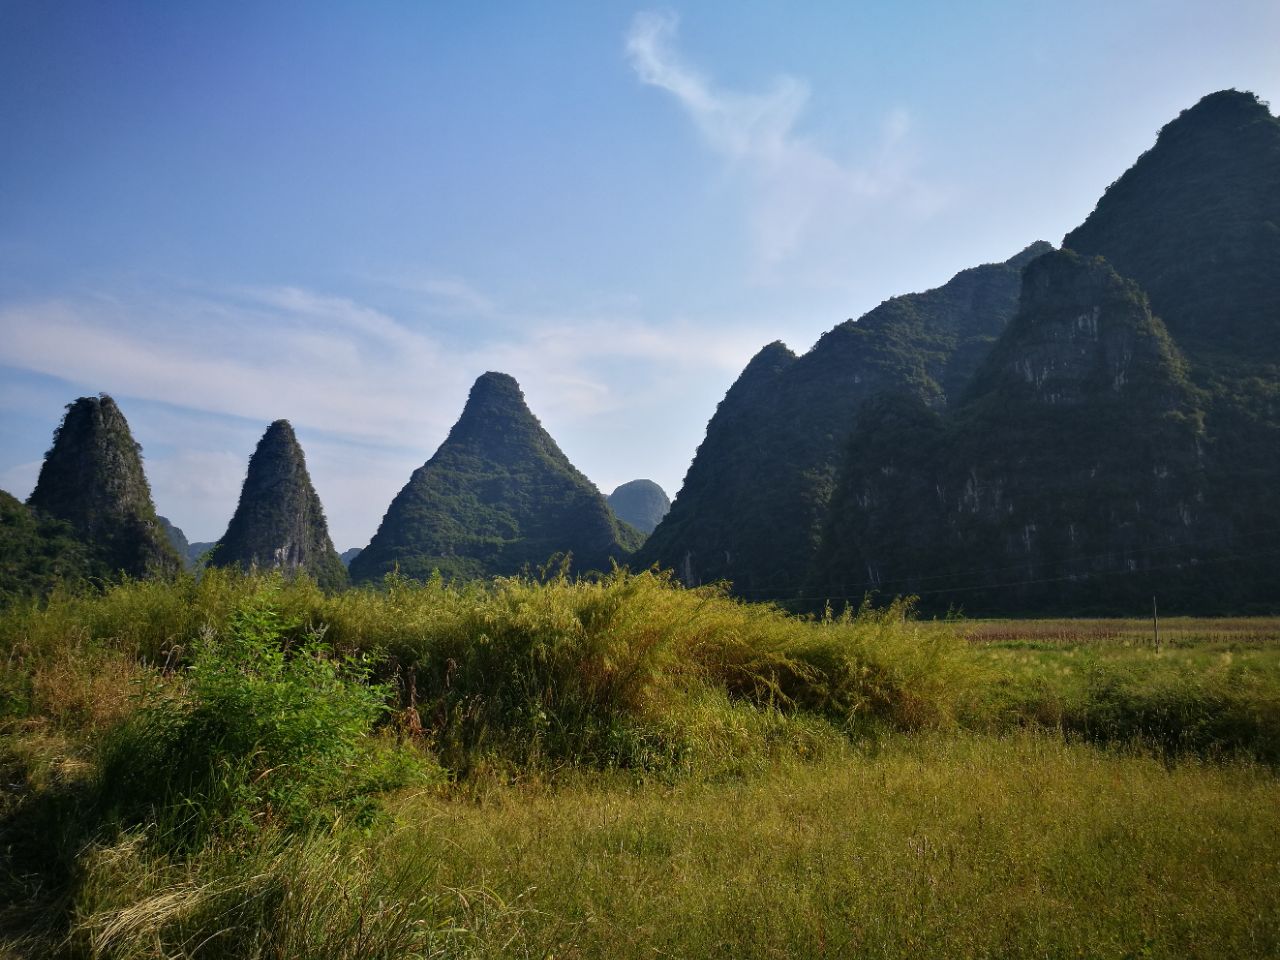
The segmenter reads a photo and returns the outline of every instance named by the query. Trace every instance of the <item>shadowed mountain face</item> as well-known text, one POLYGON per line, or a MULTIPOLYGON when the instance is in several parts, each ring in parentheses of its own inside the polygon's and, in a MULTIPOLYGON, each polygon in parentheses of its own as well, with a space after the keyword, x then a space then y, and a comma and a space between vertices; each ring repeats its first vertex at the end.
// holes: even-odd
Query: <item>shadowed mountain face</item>
POLYGON ((980 371, 966 401, 944 415, 926 408, 916 397, 885 397, 867 407, 858 420, 815 568, 813 588, 819 595, 856 601, 868 590, 920 594, 935 607, 957 602, 989 609, 1103 609, 1135 591, 1168 590, 1180 580, 1177 567, 1208 556, 1183 545, 1221 534, 1221 522, 1203 509, 1206 480, 1202 463, 1203 417, 1183 359, 1137 285, 1118 276, 1104 261, 1062 251, 1039 258, 1025 271, 1021 309, 980 371), (1019 583, 985 592, 980 586, 1019 583))
POLYGON ((174 573, 181 565, 158 519, 142 464, 141 447, 134 441, 125 418, 111 396, 81 397, 69 406, 43 464, 28 505, 42 515, 66 521, 77 538, 85 543, 95 575, 113 575, 122 571, 131 576, 174 573))
POLYGON ((1008 261, 963 271, 941 288, 888 300, 856 322, 846 321, 823 336, 810 352, 799 358, 779 342, 766 346, 750 363, 719 405, 672 508, 638 554, 637 564, 670 566, 689 585, 725 578, 745 597, 786 597, 801 589, 817 548, 835 478, 860 403, 886 391, 906 391, 932 406, 943 407, 959 396, 1016 309, 1022 265, 1053 248, 1037 242, 1008 261))
MULTIPOLYGON (((1240 556, 1256 554, 1265 547, 1265 533, 1280 531, 1280 363, 1280 121, 1252 94, 1229 90, 1211 94, 1164 127, 1154 145, 1106 193, 1085 223, 1066 237, 1065 244, 1079 252, 1104 256, 1123 275, 1139 282, 1189 361, 1191 380, 1205 392, 1209 505, 1226 519, 1234 551, 1240 556)), ((1261 557, 1255 562, 1234 564, 1219 581, 1225 603, 1237 605, 1275 595, 1280 569, 1275 558, 1261 557)))
POLYGON ((208 563, 212 566, 239 566, 243 568, 279 569, 290 575, 306 571, 325 589, 337 589, 347 583, 346 571, 338 557, 329 536, 323 508, 311 482, 301 447, 288 420, 277 420, 268 427, 251 458, 237 509, 208 563))
POLYGON ((646 535, 652 532, 670 508, 670 501, 660 485, 649 479, 638 479, 620 485, 607 498, 610 507, 618 518, 646 535))
POLYGON ((1064 253, 1038 259, 1026 269, 1019 318, 1008 326, 960 408, 942 417, 898 400, 861 411, 812 581, 819 596, 848 596, 872 586, 892 593, 919 591, 934 608, 963 603, 971 612, 1133 611, 1160 593, 1163 607, 1201 612, 1275 609, 1280 561, 1269 547, 1280 528, 1280 199, 1280 122, 1251 94, 1225 91, 1208 96, 1163 128, 1155 144, 1102 197, 1092 215, 1064 240, 1064 253))
POLYGON ((396 569, 408 577, 425 578, 437 569, 446 577, 473 578, 515 574, 544 564, 556 554, 571 553, 574 571, 608 570, 613 559, 623 563, 640 540, 638 533, 615 518, 598 489, 571 464, 526 405, 517 381, 503 373, 483 374, 474 384, 463 413, 435 455, 417 470, 392 502, 373 540, 350 564, 351 577, 357 581, 375 580, 396 569))
POLYGON ((1252 94, 1229 90, 1208 95, 1162 129, 1155 144, 1108 189, 1086 221, 1064 238, 1064 246, 1084 254, 1104 256, 1121 275, 1135 280, 1150 297, 1152 307, 1195 367, 1203 365, 1206 380, 1280 362, 1280 168, 1280 121, 1252 94))

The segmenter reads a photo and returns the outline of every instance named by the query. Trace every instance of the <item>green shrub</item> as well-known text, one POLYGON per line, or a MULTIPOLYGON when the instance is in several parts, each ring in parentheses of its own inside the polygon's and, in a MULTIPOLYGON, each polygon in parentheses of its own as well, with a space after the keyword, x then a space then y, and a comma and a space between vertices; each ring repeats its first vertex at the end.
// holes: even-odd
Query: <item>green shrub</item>
POLYGON ((369 734, 387 710, 388 688, 370 683, 370 665, 361 659, 333 657, 316 632, 292 648, 282 638, 298 625, 277 613, 278 585, 269 581, 232 615, 225 639, 206 633, 193 647, 190 665, 178 685, 162 684, 149 691, 147 702, 107 739, 101 755, 100 787, 103 804, 129 821, 154 817, 182 840, 199 839, 211 831, 252 827, 266 819, 303 827, 342 813, 364 819, 372 812, 373 794, 422 772, 423 763, 404 751, 391 749, 369 734))

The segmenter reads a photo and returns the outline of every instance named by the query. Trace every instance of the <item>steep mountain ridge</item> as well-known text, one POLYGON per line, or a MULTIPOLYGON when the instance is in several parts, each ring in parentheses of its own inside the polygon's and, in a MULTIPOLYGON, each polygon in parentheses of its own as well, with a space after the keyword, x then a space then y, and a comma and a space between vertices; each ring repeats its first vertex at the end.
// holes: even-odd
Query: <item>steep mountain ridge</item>
POLYGON ((642 537, 613 516, 602 494, 568 460, 525 403, 519 384, 507 374, 488 372, 476 380, 460 418, 433 457, 415 472, 392 502, 370 544, 350 564, 353 581, 373 581, 396 568, 404 575, 423 579, 437 569, 446 577, 475 578, 516 574, 546 563, 556 554, 571 553, 574 571, 608 570, 612 561, 625 561, 642 537))
POLYGON ((225 532, 209 560, 209 566, 278 569, 291 576, 306 571, 325 589, 338 589, 347 583, 346 571, 331 542, 322 505, 309 477, 305 457, 289 421, 279 419, 268 426, 251 457, 237 508, 225 532))
POLYGON ((818 544, 836 474, 859 404, 884 391, 905 390, 938 407, 957 396, 1016 310, 1021 266, 1052 248, 1040 241, 1005 262, 965 269, 940 288, 890 299, 857 321, 847 321, 828 331, 808 353, 798 357, 778 341, 765 347, 753 358, 718 406, 671 509, 637 555, 637 563, 672 567, 688 585, 728 578, 743 596, 784 596, 801 588, 818 544))

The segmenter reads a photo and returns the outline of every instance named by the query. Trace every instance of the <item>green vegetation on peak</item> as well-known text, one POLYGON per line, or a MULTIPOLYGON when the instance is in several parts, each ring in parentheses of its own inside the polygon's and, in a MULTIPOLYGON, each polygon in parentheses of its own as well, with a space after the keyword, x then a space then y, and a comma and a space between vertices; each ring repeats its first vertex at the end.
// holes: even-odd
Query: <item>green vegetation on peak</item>
MULTIPOLYGON (((1153 145, 1106 191, 1086 221, 1066 236, 1063 245, 1084 254, 1104 256, 1122 275, 1138 282, 1193 364, 1254 367, 1280 363, 1280 201, 1280 123, 1254 95, 1231 90, 1210 94, 1164 127, 1153 145)), ((1206 370, 1207 380, 1218 376, 1206 370)))
POLYGON ((937 406, 958 397, 1016 308, 1021 266, 1052 248, 1039 241, 1005 262, 964 270, 940 288, 890 299, 857 321, 849 320, 828 331, 808 353, 798 357, 778 341, 765 347, 753 358, 718 406, 671 509, 637 555, 637 563, 672 568, 688 585, 726 579, 745 597, 792 597, 802 586, 817 547, 839 464, 860 402, 886 391, 906 390, 937 406))
POLYGON ((347 583, 346 570, 332 545, 322 505, 309 477, 303 452, 288 420, 277 420, 267 428, 250 460, 237 509, 208 562, 210 566, 238 566, 242 568, 279 569, 289 575, 306 572, 326 589, 337 589, 347 583))
POLYGON ((649 479, 637 479, 618 486, 607 498, 610 507, 617 517, 645 535, 651 534, 670 507, 670 501, 661 486, 649 479))
POLYGON ((624 562, 643 537, 614 516, 600 491, 573 466, 527 406, 517 382, 508 375, 490 372, 476 380, 461 416, 433 457, 415 472, 391 504, 369 546, 350 562, 353 581, 377 581, 392 570, 423 580, 436 571, 449 578, 480 578, 514 574, 544 565, 556 555, 570 554, 574 571, 608 570, 614 561, 624 562))
POLYGON ((77 537, 85 543, 96 576, 111 577, 122 572, 134 577, 175 572, 182 566, 158 520, 142 463, 141 448, 134 440, 122 412, 112 398, 104 394, 97 397, 83 397, 69 404, 39 473, 37 484, 27 503, 39 514, 68 522, 77 537))

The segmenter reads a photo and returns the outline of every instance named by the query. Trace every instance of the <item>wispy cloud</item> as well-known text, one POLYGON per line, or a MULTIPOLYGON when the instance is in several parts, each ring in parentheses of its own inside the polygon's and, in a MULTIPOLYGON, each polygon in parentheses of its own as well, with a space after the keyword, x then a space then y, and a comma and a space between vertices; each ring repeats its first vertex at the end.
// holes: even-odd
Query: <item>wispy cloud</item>
POLYGON ((490 297, 462 279, 423 269, 400 269, 367 274, 363 278, 377 284, 392 287, 424 299, 426 310, 459 315, 492 316, 497 312, 495 303, 490 297))
POLYGON ((626 38, 626 53, 638 79, 673 95, 694 123, 704 141, 744 177, 751 192, 751 221, 753 238, 762 266, 769 270, 797 254, 810 239, 830 240, 832 232, 857 224, 869 206, 893 201, 910 213, 928 212, 936 201, 933 192, 911 175, 911 157, 906 147, 911 125, 909 114, 900 108, 890 112, 878 136, 878 145, 866 161, 859 163, 837 159, 797 131, 798 123, 810 100, 810 87, 804 80, 782 75, 763 93, 743 93, 720 88, 681 58, 673 47, 679 20, 673 13, 641 12, 633 20, 626 38))

